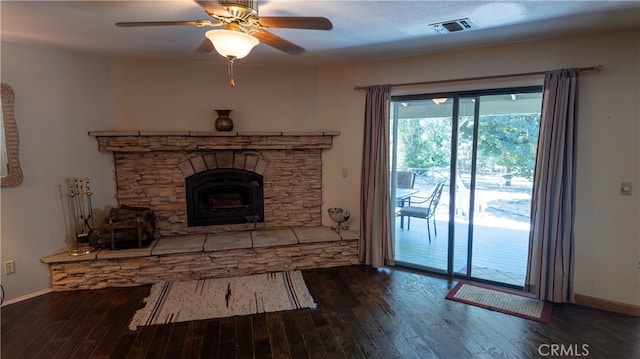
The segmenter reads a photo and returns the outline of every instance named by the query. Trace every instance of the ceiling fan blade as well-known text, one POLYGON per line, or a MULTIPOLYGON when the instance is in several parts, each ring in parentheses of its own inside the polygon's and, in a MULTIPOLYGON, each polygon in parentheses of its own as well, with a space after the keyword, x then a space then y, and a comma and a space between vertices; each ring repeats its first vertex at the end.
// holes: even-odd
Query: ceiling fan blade
POLYGON ((216 15, 224 17, 228 17, 233 16, 217 1, 196 1, 196 4, 197 3, 208 12, 216 15))
POLYGON ((270 28, 283 28, 300 29, 323 30, 331 30, 333 27, 331 21, 323 17, 259 17, 258 22, 263 26, 270 28))
POLYGON ((294 55, 299 55, 305 52, 305 49, 286 40, 272 33, 262 30, 261 30, 251 34, 262 42, 277 49, 289 54, 294 55))
POLYGON ((138 22, 119 22, 115 23, 116 26, 121 27, 133 27, 154 26, 179 26, 183 25, 200 26, 211 26, 213 23, 210 21, 195 20, 193 21, 160 21, 138 22))

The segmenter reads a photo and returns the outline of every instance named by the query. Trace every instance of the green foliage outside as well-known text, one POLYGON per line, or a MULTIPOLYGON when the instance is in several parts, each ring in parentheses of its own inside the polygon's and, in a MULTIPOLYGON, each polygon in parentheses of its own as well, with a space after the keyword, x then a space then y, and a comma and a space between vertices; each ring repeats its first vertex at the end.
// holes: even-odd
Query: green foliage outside
POLYGON ((435 167, 448 166, 450 160, 451 138, 451 123, 450 119, 432 118, 427 119, 420 119, 398 120, 398 168, 430 168, 435 167))
MULTIPOLYGON (((496 115, 480 116, 480 125, 478 129, 478 161, 477 166, 479 170, 502 174, 506 181, 506 185, 510 185, 510 179, 516 176, 532 180, 540 118, 539 114, 517 114, 515 115, 496 115)), ((450 164, 451 138, 451 120, 447 118, 430 118, 426 119, 404 119, 398 121, 398 168, 422 168, 445 167, 450 164)), ((470 152, 474 125, 472 117, 462 117, 459 124, 459 149, 458 156, 459 162, 469 161, 471 157, 470 152)))

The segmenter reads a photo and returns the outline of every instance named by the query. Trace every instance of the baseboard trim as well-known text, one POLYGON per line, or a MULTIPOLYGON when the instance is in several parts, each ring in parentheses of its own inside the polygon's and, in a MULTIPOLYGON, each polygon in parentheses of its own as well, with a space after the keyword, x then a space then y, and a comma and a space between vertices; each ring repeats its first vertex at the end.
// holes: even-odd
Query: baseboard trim
POLYGON ((51 293, 52 289, 50 288, 48 289, 42 290, 35 292, 3 302, 1 306, 2 307, 20 302, 29 299, 46 294, 51 293))
POLYGON ((612 301, 588 296, 579 294, 574 295, 575 300, 575 304, 582 305, 590 307, 607 311, 629 315, 633 316, 640 317, 640 306, 612 301))

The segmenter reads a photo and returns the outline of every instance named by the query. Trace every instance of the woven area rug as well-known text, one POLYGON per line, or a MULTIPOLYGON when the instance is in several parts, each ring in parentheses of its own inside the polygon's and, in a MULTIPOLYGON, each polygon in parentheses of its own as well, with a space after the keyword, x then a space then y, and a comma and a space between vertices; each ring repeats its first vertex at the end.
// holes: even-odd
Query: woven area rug
POLYGON ((552 303, 539 300, 522 293, 485 286, 461 281, 447 294, 446 299, 452 300, 520 317, 545 323, 549 322, 551 315, 552 303))
POLYGON ((233 316, 307 308, 316 308, 316 304, 310 294, 300 271, 290 271, 238 277, 220 278, 178 282, 160 282, 153 285, 149 296, 144 299, 145 307, 136 312, 129 326, 130 330, 135 330, 139 326, 144 326, 233 316))

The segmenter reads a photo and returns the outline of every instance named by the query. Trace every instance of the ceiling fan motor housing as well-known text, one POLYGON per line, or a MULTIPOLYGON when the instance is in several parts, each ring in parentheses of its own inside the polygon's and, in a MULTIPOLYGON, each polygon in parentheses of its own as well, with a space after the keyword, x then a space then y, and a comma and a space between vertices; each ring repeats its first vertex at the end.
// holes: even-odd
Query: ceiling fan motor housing
POLYGON ((235 18, 243 21, 251 17, 258 17, 258 0, 218 0, 219 3, 235 18))

